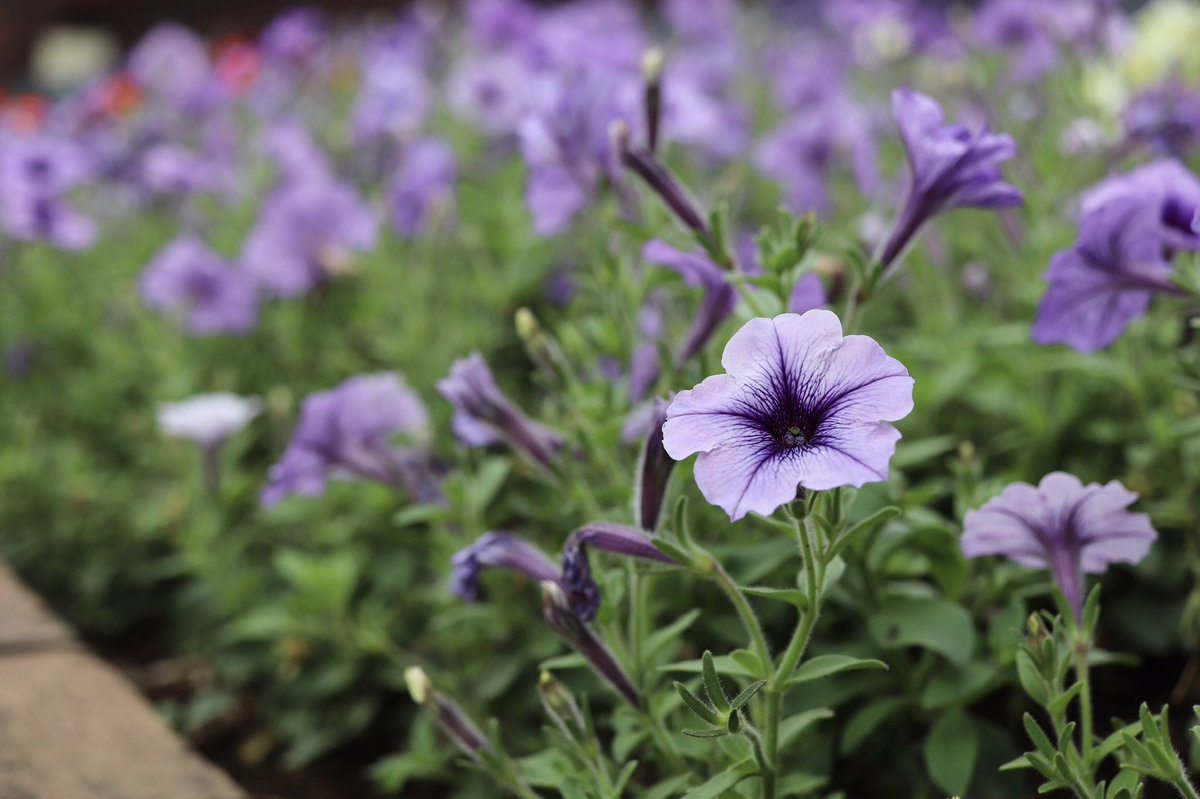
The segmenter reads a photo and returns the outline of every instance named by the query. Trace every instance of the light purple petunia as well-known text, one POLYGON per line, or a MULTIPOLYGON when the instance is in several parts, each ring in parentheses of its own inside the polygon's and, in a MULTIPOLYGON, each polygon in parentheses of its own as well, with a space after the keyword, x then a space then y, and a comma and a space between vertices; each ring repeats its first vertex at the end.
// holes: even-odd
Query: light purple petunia
POLYGON ((1084 195, 1078 237, 1072 248, 1055 254, 1044 277, 1049 286, 1039 305, 1032 331, 1033 340, 1042 345, 1062 343, 1087 354, 1111 345, 1134 319, 1144 315, 1154 295, 1179 293, 1172 281, 1171 257, 1177 250, 1200 248, 1200 236, 1191 227, 1200 205, 1200 181, 1178 162, 1162 160, 1104 180, 1084 195))
POLYGON ((264 291, 276 297, 294 297, 305 293, 331 276, 347 271, 353 254, 371 249, 375 244, 378 224, 376 214, 349 185, 325 181, 308 181, 297 185, 288 184, 268 197, 258 221, 245 242, 241 259, 246 270, 254 276, 264 291))
POLYGON ((156 311, 180 316, 187 331, 198 336, 245 333, 254 327, 258 318, 259 296, 253 279, 217 255, 196 238, 184 236, 168 244, 145 269, 140 279, 141 294, 148 307, 156 311))
POLYGON ((737 302, 737 295, 734 288, 726 279, 726 273, 704 255, 684 253, 655 238, 643 247, 642 258, 649 263, 663 266, 677 273, 687 285, 704 289, 704 295, 700 309, 676 357, 677 364, 684 364, 702 350, 718 327, 732 314, 737 302))
POLYGON ((533 85, 531 71, 521 59, 506 53, 472 55, 459 62, 450 76, 447 89, 449 105, 455 112, 490 136, 502 137, 514 135, 529 105, 529 98, 533 85))
POLYGON ((383 42, 368 50, 363 59, 361 88, 351 113, 351 131, 357 145, 365 145, 381 143, 386 144, 401 140, 416 133, 424 123, 433 101, 432 89, 420 63, 412 53, 389 42, 383 42))
POLYGON ((843 336, 840 321, 831 311, 818 310, 749 320, 729 341, 721 359, 727 373, 711 376, 692 389, 680 392, 669 406, 663 432, 665 449, 677 461, 699 452, 693 473, 704 498, 725 510, 734 521, 751 512, 767 515, 796 498, 798 489, 824 490, 887 480, 888 464, 901 434, 889 423, 903 418, 912 410, 912 379, 903 365, 888 356, 873 339, 861 335, 843 336))
POLYGON ((402 488, 417 499, 429 501, 438 498, 436 478, 426 449, 430 431, 427 411, 419 396, 395 372, 353 376, 333 389, 312 394, 303 401, 300 420, 282 457, 270 470, 268 484, 261 493, 262 504, 273 505, 293 494, 314 496, 323 493, 329 480, 335 478, 370 480, 394 488, 402 488), (405 439, 404 446, 394 442, 399 435, 405 439))
POLYGON ((300 65, 310 60, 319 50, 323 42, 327 23, 324 12, 317 8, 307 6, 289 9, 276 16, 264 29, 259 38, 259 46, 264 58, 291 66, 300 65))
POLYGON ((544 468, 550 469, 563 443, 561 437, 547 428, 529 419, 503 394, 483 356, 477 352, 452 364, 447 377, 438 382, 438 390, 455 408, 452 424, 455 435, 462 443, 472 447, 487 446, 502 442, 526 455, 535 463, 544 468))
POLYGON ((279 186, 283 187, 309 183, 328 184, 334 181, 334 172, 325 150, 317 144, 307 127, 299 119, 291 118, 277 121, 268 128, 263 136, 262 145, 265 152, 275 166, 279 186))
POLYGON ((170 106, 184 111, 195 112, 211 107, 221 94, 219 85, 214 75, 212 62, 205 42, 198 34, 177 23, 167 22, 158 25, 147 33, 135 46, 128 57, 127 68, 142 89, 156 99, 166 102, 170 106))
POLYGON ((88 179, 90 170, 88 160, 80 148, 71 141, 44 136, 6 140, 0 151, 0 229, 16 240, 28 242, 42 241, 64 250, 81 250, 90 247, 96 239, 97 231, 93 220, 77 212, 68 202, 68 193, 88 179))
POLYGON ((1034 81, 1053 70, 1059 61, 1059 49, 1052 32, 1053 17, 1048 4, 1035 0, 986 0, 972 17, 974 40, 987 49, 1008 52, 1012 58, 1010 76, 1013 81, 1021 83, 1034 81))
POLYGON ((146 150, 141 160, 141 179, 144 186, 154 193, 182 197, 221 189, 228 186, 229 180, 222 165, 215 165, 211 157, 172 142, 160 142, 146 150))
POLYGON ((1200 140, 1200 93, 1177 81, 1169 81, 1164 84, 1147 89, 1133 98, 1122 115, 1122 123, 1128 140, 1142 145, 1156 155, 1180 158, 1195 148, 1200 140))
POLYGON ((456 176, 456 165, 453 151, 447 143, 439 139, 429 138, 411 143, 405 150, 401 162, 393 174, 389 185, 388 202, 393 228, 403 237, 415 237, 426 228, 434 215, 451 209, 453 205, 456 176))
POLYGON ((962 548, 968 558, 1000 554, 1026 567, 1049 569, 1077 619, 1081 614, 1084 598, 1084 573, 1101 574, 1112 563, 1138 563, 1146 554, 1157 535, 1146 513, 1129 513, 1128 506, 1137 500, 1137 495, 1114 480, 1104 485, 1094 483, 1085 485, 1075 476, 1060 471, 1044 476, 1037 487, 1024 483, 1010 484, 999 496, 965 515, 962 548))
POLYGON ((579 213, 594 200, 602 179, 616 180, 616 164, 610 145, 610 125, 623 116, 619 102, 619 81, 612 75, 593 72, 579 75, 550 89, 534 112, 522 119, 518 131, 521 153, 527 167, 526 204, 533 219, 534 230, 540 236, 551 236, 563 231, 579 213))
POLYGON ((1021 192, 1003 180, 999 165, 1016 154, 1012 138, 1003 134, 993 134, 984 129, 974 132, 959 124, 945 125, 943 112, 934 99, 903 87, 893 92, 893 113, 898 123, 908 159, 910 178, 905 203, 879 258, 881 268, 888 269, 904 251, 923 225, 937 215, 960 208, 1000 209, 1014 207, 1022 203, 1021 192))

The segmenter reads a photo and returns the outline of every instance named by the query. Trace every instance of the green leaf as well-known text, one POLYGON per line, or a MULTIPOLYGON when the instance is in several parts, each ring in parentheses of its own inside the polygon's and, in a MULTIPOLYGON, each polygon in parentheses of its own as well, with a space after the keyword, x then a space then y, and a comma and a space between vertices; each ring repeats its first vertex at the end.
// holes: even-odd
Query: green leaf
POLYGON ((784 684, 789 686, 820 679, 843 672, 862 670, 888 670, 887 664, 879 660, 873 659, 860 659, 844 655, 831 654, 813 657, 802 664, 784 684))
POLYGON ((681 774, 663 781, 642 793, 639 799, 670 799, 678 795, 679 790, 692 779, 692 774, 681 774))
POLYGON ((908 646, 918 646, 938 653, 960 666, 966 664, 974 647, 976 634, 970 614, 961 606, 942 599, 932 598, 894 598, 868 621, 868 628, 879 645, 885 648, 898 648, 908 646))
POLYGON ((825 708, 816 708, 798 714, 782 721, 779 728, 779 749, 785 749, 810 726, 820 721, 834 717, 833 709, 825 708))
POLYGON ((1041 672, 1038 668, 1029 652, 1023 649, 1017 651, 1016 660, 1016 667, 1019 682, 1027 694, 1039 705, 1044 707, 1049 701, 1050 688, 1041 672))
POLYGON ((714 709, 710 707, 689 690, 683 683, 676 681, 672 684, 679 696, 692 712, 701 719, 715 725, 721 724, 721 718, 714 709))
POLYGON ((789 774, 780 780, 777 791, 777 796, 781 798, 791 796, 807 796, 813 794, 825 785, 829 781, 826 777, 809 773, 800 772, 789 774))
POLYGON ((850 754, 856 751, 881 725, 908 705, 907 700, 901 697, 884 697, 865 704, 849 718, 844 728, 839 750, 842 755, 850 754))
POLYGON ((748 676, 752 676, 761 679, 766 679, 769 675, 768 668, 762 664, 758 656, 749 650, 739 649, 730 653, 729 657, 748 672, 748 676))
POLYGON ((830 557, 839 554, 856 539, 863 535, 874 531, 901 514, 901 508, 894 506, 887 506, 877 511, 853 526, 837 537, 831 545, 829 551, 830 557))
POLYGON ((749 586, 750 587, 741 587, 741 591, 748 595, 788 603, 802 610, 808 606, 807 598, 803 592, 797 589, 785 589, 749 586))
MULTIPOLYGON (((739 661, 730 656, 714 656, 714 664, 721 673, 746 677, 759 678, 759 676, 753 673, 739 661)), ((695 674, 702 674, 702 665, 700 659, 669 664, 659 667, 657 671, 695 674)))
POLYGON ((934 724, 924 745, 923 753, 927 771, 935 784, 946 793, 952 795, 963 795, 969 787, 979 750, 978 730, 970 717, 961 711, 952 711, 940 717, 934 724))
POLYGON ((996 664, 972 661, 962 668, 950 663, 945 663, 931 675, 921 695, 920 703, 922 710, 932 710, 955 704, 969 702, 988 689, 998 670, 996 664))
POLYGON ((719 676, 715 667, 711 651, 706 650, 702 657, 702 674, 706 692, 710 702, 719 712, 724 713, 729 710, 728 699, 721 684, 719 676))
POLYGON ((758 680, 746 688, 733 699, 730 704, 730 708, 734 711, 740 710, 766 683, 766 680, 758 680))
POLYGON ((716 728, 700 729, 685 729, 681 730, 683 734, 694 738, 715 738, 722 737, 729 734, 725 729, 716 728))
POLYGON ((1139 721, 1120 728, 1112 733, 1093 749, 1092 756, 1095 763, 1099 763, 1117 751, 1124 743, 1124 734, 1137 735, 1141 733, 1141 722, 1139 721))
POLYGON ((683 799, 715 799, 750 775, 739 770, 727 770, 719 773, 701 785, 693 788, 683 795, 683 799))
POLYGON ((654 657, 668 644, 678 639, 682 633, 692 625, 699 617, 702 612, 698 609, 694 609, 684 614, 669 625, 655 632, 646 639, 645 652, 647 657, 654 657))
POLYGON ((550 671, 574 669, 587 667, 588 663, 583 657, 577 653, 570 653, 547 659, 541 662, 538 667, 539 671, 550 671))

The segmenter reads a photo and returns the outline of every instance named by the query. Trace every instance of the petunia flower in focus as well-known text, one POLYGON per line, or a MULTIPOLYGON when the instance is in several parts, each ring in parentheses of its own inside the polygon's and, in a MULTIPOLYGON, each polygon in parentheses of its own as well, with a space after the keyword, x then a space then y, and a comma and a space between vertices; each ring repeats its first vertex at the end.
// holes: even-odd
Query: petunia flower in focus
POLYGON ((795 499, 799 488, 823 490, 887 480, 888 464, 901 434, 889 422, 904 418, 912 409, 912 379, 903 365, 888 356, 873 339, 862 335, 843 336, 840 321, 831 311, 814 310, 801 315, 789 314, 749 320, 729 341, 721 359, 727 373, 708 377, 693 389, 680 392, 668 407, 662 438, 666 451, 677 460, 699 453, 693 474, 704 497, 736 520, 751 512, 767 515, 795 499))
POLYGON ((1004 134, 993 134, 984 129, 974 132, 959 124, 946 125, 941 107, 932 98, 906 88, 893 91, 893 110, 907 154, 910 176, 906 200, 879 257, 880 269, 888 270, 912 241, 923 225, 937 215, 961 208, 1003 209, 1017 206, 1023 202, 1021 192, 1003 180, 999 165, 1015 155, 1015 145, 1011 137, 1004 134))
POLYGON ((185 236, 168 244, 145 269, 140 279, 141 294, 148 307, 158 312, 180 315, 187 331, 198 336, 245 333, 257 324, 259 303, 258 291, 253 279, 218 256, 197 239, 185 236))
POLYGON ((1014 483, 980 508, 966 513, 961 544, 964 554, 970 558, 999 554, 1027 567, 1048 569, 1078 620, 1081 616, 1085 591, 1084 574, 1100 574, 1112 563, 1135 564, 1144 558, 1157 535, 1146 513, 1129 513, 1128 508, 1138 497, 1115 480, 1103 485, 1093 483, 1085 485, 1075 476, 1060 471, 1044 476, 1037 487, 1024 483, 1014 483))
POLYGON ((261 494, 262 504, 273 505, 292 494, 321 495, 330 479, 370 480, 394 488, 401 488, 421 501, 433 501, 440 495, 427 448, 430 426, 426 408, 417 394, 395 372, 353 376, 333 389, 312 394, 303 401, 299 423, 282 457, 269 471, 269 482, 261 494), (402 445, 393 441, 401 435, 407 441, 402 445))
POLYGON ((502 392, 482 355, 477 352, 454 363, 447 376, 438 383, 438 390, 455 408, 452 424, 455 435, 467 446, 480 447, 502 442, 523 453, 539 466, 549 469, 563 443, 560 436, 525 416, 502 392))
POLYGON ((423 231, 439 213, 452 210, 456 175, 455 156, 449 145, 440 139, 430 138, 414 142, 407 147, 400 164, 392 176, 388 193, 388 201, 393 227, 402 237, 414 237, 423 231))
POLYGON ((350 186, 338 182, 307 181, 297 185, 287 184, 267 198, 258 221, 243 246, 242 261, 246 270, 253 275, 266 293, 278 297, 293 297, 303 294, 331 277, 350 270, 353 253, 369 250, 375 244, 378 224, 376 214, 350 186))

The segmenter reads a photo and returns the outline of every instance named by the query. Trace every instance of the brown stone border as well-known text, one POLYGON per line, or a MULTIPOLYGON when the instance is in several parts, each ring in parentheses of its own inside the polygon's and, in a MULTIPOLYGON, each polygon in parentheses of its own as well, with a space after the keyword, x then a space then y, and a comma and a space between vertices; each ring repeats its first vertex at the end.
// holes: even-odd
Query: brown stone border
POLYGON ((0 797, 7 799, 248 799, 246 795, 220 770, 198 757, 170 730, 151 705, 118 672, 86 650, 69 629, 0 562, 0 797))

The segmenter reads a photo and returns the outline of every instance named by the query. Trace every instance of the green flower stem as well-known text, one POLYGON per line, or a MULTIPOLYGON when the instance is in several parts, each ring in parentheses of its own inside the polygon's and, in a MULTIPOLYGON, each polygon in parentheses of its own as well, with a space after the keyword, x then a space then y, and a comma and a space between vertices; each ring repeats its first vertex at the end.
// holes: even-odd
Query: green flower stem
POLYGON ((803 520, 795 520, 797 534, 802 554, 806 578, 807 606, 799 621, 787 648, 763 691, 766 701, 767 712, 764 721, 765 745, 765 758, 768 768, 763 775, 763 799, 774 799, 778 769, 778 739, 781 705, 786 683, 792 675, 803 657, 820 612, 821 592, 824 576, 824 563, 817 564, 813 540, 817 534, 810 517, 806 515, 803 520))
POLYGON ((1081 751, 1084 763, 1090 775, 1094 774, 1095 764, 1090 762, 1093 748, 1093 724, 1092 705, 1087 657, 1090 646, 1086 640, 1080 637, 1075 646, 1075 666, 1076 676, 1082 687, 1079 696, 1079 701, 1081 724, 1081 751))
POLYGON ((648 591, 648 581, 640 568, 635 565, 630 569, 629 587, 631 603, 629 638, 630 642, 631 663, 635 684, 641 685, 644 675, 644 646, 649 626, 648 591))
POLYGON ((733 605, 749 637, 752 649, 765 668, 772 664, 770 650, 761 626, 746 596, 716 559, 711 558, 715 577, 733 605))
POLYGON ((1180 772, 1177 778, 1172 783, 1178 792, 1186 799, 1200 799, 1200 795, 1190 781, 1181 766, 1180 772))
POLYGON ((652 737, 657 747, 666 760, 671 771, 678 774, 687 773, 692 770, 688 765, 664 728, 660 719, 652 712, 647 711, 643 713, 652 737))

